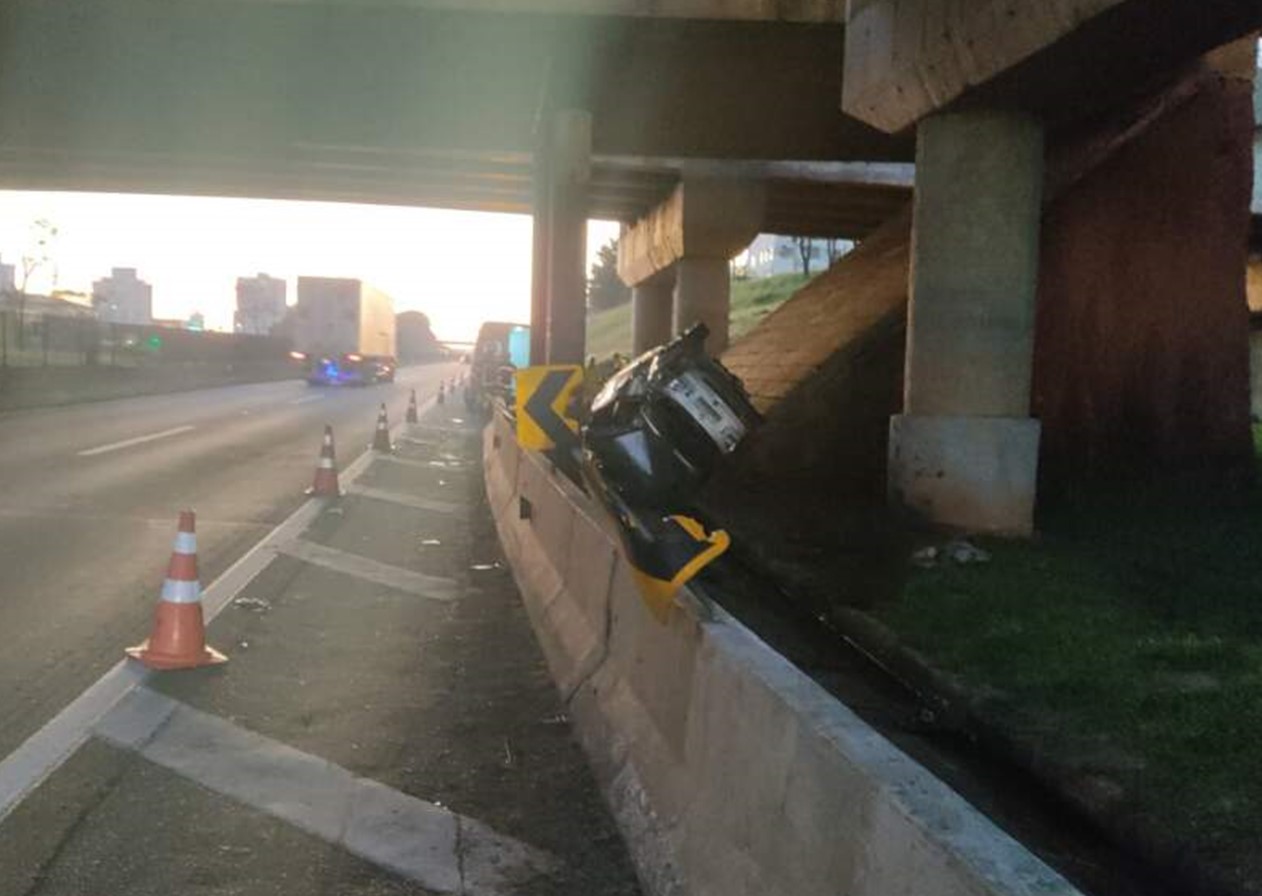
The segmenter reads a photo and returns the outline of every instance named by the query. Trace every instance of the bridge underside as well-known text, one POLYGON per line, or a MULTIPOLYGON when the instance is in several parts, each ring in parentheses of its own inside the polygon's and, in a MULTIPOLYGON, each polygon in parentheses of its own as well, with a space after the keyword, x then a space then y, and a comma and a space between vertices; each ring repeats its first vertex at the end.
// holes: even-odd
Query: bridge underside
MULTIPOLYGON (((712 322, 717 351, 727 335, 727 261, 756 231, 863 239, 915 199, 904 413, 892 428, 891 482, 936 522, 1017 533, 1029 531, 1039 434, 1029 414, 1032 338, 1043 200, 1075 182, 1209 78, 1237 84, 1253 77, 1252 40, 1215 61, 1205 54, 1262 26, 1257 0, 849 0, 659 0, 648 5, 630 0, 376 0, 372 3, 239 0, 15 0, 0 7, 0 186, 210 194, 418 205, 533 214, 536 237, 532 311, 533 357, 569 363, 585 360, 585 222, 591 216, 625 223, 620 273, 636 286, 637 334, 656 341, 698 319, 712 322), (990 486, 977 475, 979 449, 1010 475, 1003 500, 982 499, 975 513, 952 516, 943 488, 975 497, 990 486), (1078 153, 1056 153, 1045 171, 1045 148, 1071 143, 1084 133, 1078 153)), ((1235 99, 1222 105, 1223 126, 1234 135, 1242 126, 1235 99)), ((1234 222, 1238 197, 1223 195, 1219 223, 1234 222)))
POLYGON ((239 195, 421 205, 528 213, 540 118, 552 107, 584 108, 592 113, 590 215, 632 220, 667 196, 685 167, 713 170, 730 165, 786 182, 774 205, 782 211, 776 226, 792 224, 794 203, 808 202, 802 231, 867 233, 887 210, 886 190, 803 191, 790 185, 820 183, 819 172, 774 171, 779 160, 841 162, 909 162, 913 141, 889 136, 839 113, 844 31, 840 24, 815 25, 542 15, 479 15, 439 8, 130 0, 85 5, 77 0, 18 1, 0 9, 0 179, 3 186, 239 195))

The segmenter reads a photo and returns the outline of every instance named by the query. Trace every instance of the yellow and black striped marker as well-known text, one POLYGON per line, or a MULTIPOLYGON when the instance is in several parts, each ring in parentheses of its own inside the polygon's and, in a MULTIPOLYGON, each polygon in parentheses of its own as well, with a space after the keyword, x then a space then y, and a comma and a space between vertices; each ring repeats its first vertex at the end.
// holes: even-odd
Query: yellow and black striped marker
POLYGON ((655 619, 662 623, 666 622, 675 597, 680 588, 730 547, 730 537, 723 529, 708 533, 697 520, 681 515, 672 515, 649 524, 651 528, 635 525, 623 526, 624 543, 635 581, 643 599, 655 619))

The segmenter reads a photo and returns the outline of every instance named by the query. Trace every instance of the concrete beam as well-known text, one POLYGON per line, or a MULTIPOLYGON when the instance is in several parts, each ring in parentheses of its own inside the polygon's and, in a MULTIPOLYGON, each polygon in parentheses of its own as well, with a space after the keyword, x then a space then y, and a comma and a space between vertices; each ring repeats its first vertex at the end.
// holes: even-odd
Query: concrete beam
POLYGON ((1246 35, 1262 26, 1262 8, 1253 0, 1013 0, 853 0, 848 7, 841 106, 846 113, 889 133, 899 132, 928 115, 962 101, 1029 111, 1052 123, 1086 117, 1124 99, 1223 44, 1246 35))
POLYGON ((698 21, 611 16, 486 15, 455 8, 432 9, 383 3, 208 3, 203 0, 98 0, 14 0, 0 5, 0 34, 5 35, 4 77, 0 79, 0 144, 45 149, 238 153, 285 163, 299 144, 415 151, 530 154, 534 147, 534 120, 545 85, 558 81, 571 93, 562 102, 592 110, 594 151, 608 155, 878 161, 907 160, 911 148, 837 112, 844 31, 840 24, 799 25, 775 21, 698 21), (750 127, 749 109, 758 108, 759 127, 750 127))
POLYGON ((657 0, 647 3, 642 0, 377 0, 378 5, 428 9, 453 9, 466 12, 537 15, 561 15, 761 22, 840 23, 844 20, 846 0, 657 0))
POLYGON ((700 257, 729 259, 744 248, 758 233, 764 214, 766 192, 763 184, 738 181, 686 178, 665 202, 631 226, 624 226, 619 243, 618 274, 625 283, 634 287, 686 257, 700 257))
POLYGON ((842 110, 891 133, 902 129, 964 93, 970 87, 985 82, 1068 33, 1080 23, 1118 4, 1122 0, 1010 0, 1002 4, 972 0, 852 0, 848 11, 842 110))

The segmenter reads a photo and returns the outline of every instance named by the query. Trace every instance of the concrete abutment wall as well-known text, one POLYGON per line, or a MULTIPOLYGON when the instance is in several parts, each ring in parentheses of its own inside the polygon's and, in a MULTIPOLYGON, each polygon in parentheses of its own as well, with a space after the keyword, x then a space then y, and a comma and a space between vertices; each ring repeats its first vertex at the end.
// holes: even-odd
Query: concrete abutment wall
POLYGON ((298 374, 291 362, 250 362, 233 365, 214 363, 171 364, 147 367, 12 367, 0 369, 0 411, 5 411, 79 403, 297 378, 298 374))

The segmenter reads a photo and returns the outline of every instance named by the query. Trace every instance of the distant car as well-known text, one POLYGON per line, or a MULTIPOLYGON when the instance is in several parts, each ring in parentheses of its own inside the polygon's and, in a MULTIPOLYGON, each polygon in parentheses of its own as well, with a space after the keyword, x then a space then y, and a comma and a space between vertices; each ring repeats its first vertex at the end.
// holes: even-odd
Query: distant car
POLYGON ((355 353, 327 356, 309 356, 297 351, 290 353, 291 358, 300 363, 310 385, 367 385, 385 382, 390 383, 395 381, 396 364, 391 356, 365 356, 355 353))

